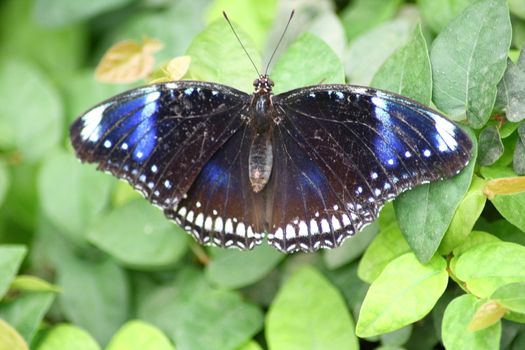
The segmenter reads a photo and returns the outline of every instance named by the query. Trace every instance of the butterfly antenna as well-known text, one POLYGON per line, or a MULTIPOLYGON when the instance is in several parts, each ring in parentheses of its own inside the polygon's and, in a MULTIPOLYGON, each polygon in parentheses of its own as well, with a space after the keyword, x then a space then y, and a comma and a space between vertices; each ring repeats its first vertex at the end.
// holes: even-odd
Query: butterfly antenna
POLYGON ((222 12, 224 17, 228 23, 232 31, 235 36, 246 54, 254 67, 256 72, 257 72, 258 76, 262 76, 261 75, 254 62, 243 44, 235 30, 225 11, 222 12))
POLYGON ((286 25, 276 46, 269 60, 265 70, 265 75, 267 75, 271 62, 279 47, 283 39, 291 21, 294 15, 295 11, 296 10, 292 10, 290 16, 286 25))

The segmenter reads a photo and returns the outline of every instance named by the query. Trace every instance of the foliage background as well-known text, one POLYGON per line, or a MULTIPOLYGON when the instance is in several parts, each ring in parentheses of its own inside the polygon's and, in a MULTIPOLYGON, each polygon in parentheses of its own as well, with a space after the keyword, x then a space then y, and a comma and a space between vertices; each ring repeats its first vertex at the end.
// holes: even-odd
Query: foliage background
POLYGON ((11 349, 181 349, 432 349, 443 345, 449 349, 525 349, 525 199, 523 178, 515 176, 525 172, 525 54, 519 55, 525 41, 525 4, 519 0, 416 0, 290 1, 222 0, 7 0, 0 3, 0 349, 11 349), (185 78, 219 81, 250 92, 255 73, 219 13, 226 9, 258 66, 267 60, 293 7, 297 13, 271 71, 277 92, 321 82, 345 82, 386 88, 436 107, 465 126, 480 145, 468 167, 454 179, 418 187, 384 208, 378 221, 336 250, 284 256, 266 245, 249 252, 200 247, 124 184, 75 160, 67 136, 68 124, 91 105, 135 85, 106 85, 93 80, 94 67, 106 49, 119 40, 153 38, 163 41, 165 48, 155 55, 159 64, 175 56, 190 55, 193 61, 185 78))

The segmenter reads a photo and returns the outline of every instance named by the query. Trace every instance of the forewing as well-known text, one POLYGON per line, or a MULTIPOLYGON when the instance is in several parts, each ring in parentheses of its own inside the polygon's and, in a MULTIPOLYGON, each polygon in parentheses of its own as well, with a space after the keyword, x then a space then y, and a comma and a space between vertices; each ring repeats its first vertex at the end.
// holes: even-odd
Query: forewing
POLYGON ((191 81, 176 82, 157 84, 131 90, 110 99, 89 110, 75 121, 70 130, 72 143, 78 157, 84 162, 97 163, 99 168, 127 181, 154 204, 166 209, 174 208, 186 193, 205 164, 230 137, 240 128, 242 123, 240 114, 250 96, 237 90, 220 85, 191 81))
POLYGON ((269 239, 270 243, 285 251, 332 248, 341 244, 343 240, 377 218, 377 214, 386 201, 417 185, 455 175, 468 163, 472 145, 468 135, 437 112, 401 96, 373 89, 343 85, 325 85, 316 87, 300 89, 275 96, 274 103, 282 119, 278 126, 280 149, 288 151, 277 154, 275 164, 277 177, 272 183, 275 196, 269 239))

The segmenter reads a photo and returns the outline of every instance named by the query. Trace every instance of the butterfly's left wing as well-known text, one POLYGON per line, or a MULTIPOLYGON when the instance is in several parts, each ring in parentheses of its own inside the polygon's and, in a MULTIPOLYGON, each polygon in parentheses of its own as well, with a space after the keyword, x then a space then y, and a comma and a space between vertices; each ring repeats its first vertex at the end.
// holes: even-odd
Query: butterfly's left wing
POLYGON ((299 89, 275 96, 273 101, 282 120, 276 127, 274 144, 276 148, 272 178, 268 186, 274 196, 269 231, 269 242, 284 251, 303 250, 308 251, 339 246, 343 240, 377 218, 378 212, 386 201, 417 185, 455 175, 468 163, 470 156, 471 140, 462 130, 437 112, 401 96, 373 89, 344 85, 322 85, 315 87, 299 89))
POLYGON ((156 84, 130 90, 99 104, 78 118, 70 128, 72 144, 78 157, 84 162, 97 163, 100 170, 104 170, 128 182, 154 204, 167 210, 175 208, 187 192, 206 163, 242 125, 241 112, 249 101, 249 95, 223 85, 192 81, 175 82, 156 84))

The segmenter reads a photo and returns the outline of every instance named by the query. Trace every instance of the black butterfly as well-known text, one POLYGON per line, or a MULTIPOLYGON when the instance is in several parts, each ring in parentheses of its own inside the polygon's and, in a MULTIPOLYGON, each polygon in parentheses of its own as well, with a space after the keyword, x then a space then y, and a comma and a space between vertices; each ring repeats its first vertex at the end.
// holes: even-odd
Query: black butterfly
POLYGON ((265 232, 269 243, 284 252, 305 251, 337 247, 347 238, 375 219, 384 203, 414 186, 455 175, 469 162, 472 143, 464 132, 437 112, 404 97, 376 89, 347 85, 320 85, 298 89, 272 96, 273 83, 266 74, 254 81, 255 92, 251 95, 223 85, 196 81, 182 81, 156 84, 131 90, 99 104, 78 118, 71 127, 71 138, 78 157, 85 162, 98 163, 98 168, 127 181, 169 217, 186 229, 201 243, 249 249, 262 242, 265 232))

